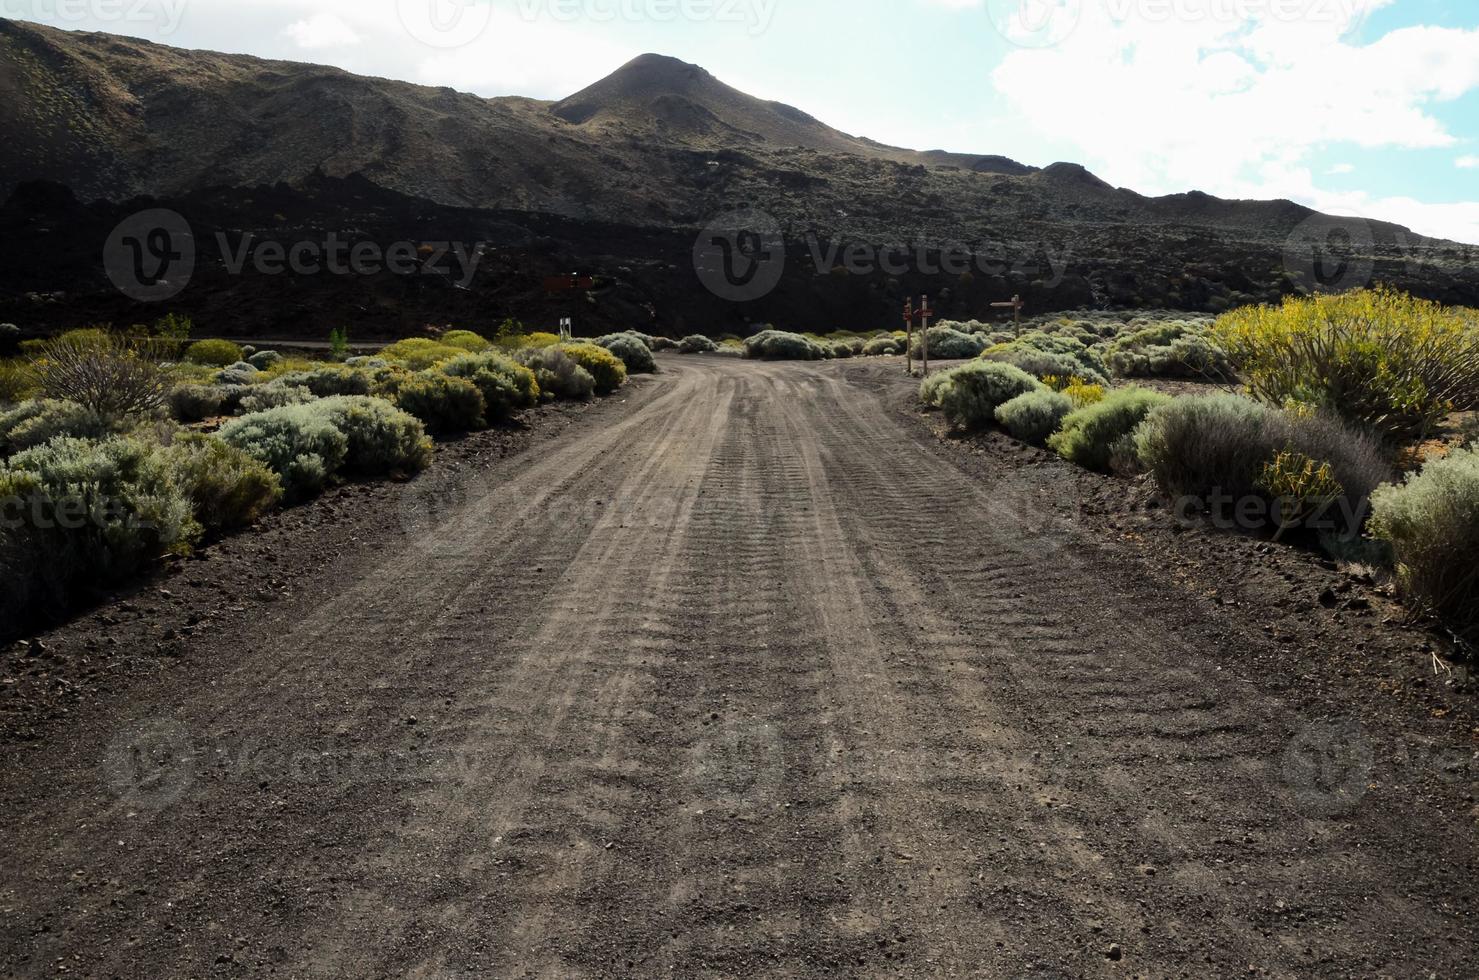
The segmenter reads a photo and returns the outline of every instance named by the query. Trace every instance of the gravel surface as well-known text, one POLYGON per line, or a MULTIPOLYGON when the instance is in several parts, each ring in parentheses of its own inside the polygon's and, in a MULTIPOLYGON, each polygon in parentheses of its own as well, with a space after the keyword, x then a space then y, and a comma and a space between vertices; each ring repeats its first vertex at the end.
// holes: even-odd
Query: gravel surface
POLYGON ((1437 640, 1406 624, 1380 584, 1343 573, 1311 554, 1176 522, 1141 484, 1087 473, 998 436, 949 440, 916 411, 898 359, 778 365, 705 357, 662 357, 664 372, 592 407, 543 412, 526 431, 484 434, 442 448, 433 469, 411 484, 346 487, 224 544, 8 655, 4 662, 0 972, 18 977, 991 976, 1456 976, 1472 973, 1475 951, 1475 713, 1462 678, 1432 669, 1437 640))

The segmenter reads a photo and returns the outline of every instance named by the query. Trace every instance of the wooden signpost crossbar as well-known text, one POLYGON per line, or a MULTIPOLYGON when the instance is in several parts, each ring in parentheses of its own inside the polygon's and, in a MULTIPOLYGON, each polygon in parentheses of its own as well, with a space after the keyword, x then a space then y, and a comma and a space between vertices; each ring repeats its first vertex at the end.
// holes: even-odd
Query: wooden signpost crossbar
POLYGON ((1011 308, 1013 311, 1014 325, 1020 328, 1020 314, 1025 304, 1019 295, 1014 295, 1011 301, 1007 302, 1001 302, 990 304, 994 308, 1011 308))

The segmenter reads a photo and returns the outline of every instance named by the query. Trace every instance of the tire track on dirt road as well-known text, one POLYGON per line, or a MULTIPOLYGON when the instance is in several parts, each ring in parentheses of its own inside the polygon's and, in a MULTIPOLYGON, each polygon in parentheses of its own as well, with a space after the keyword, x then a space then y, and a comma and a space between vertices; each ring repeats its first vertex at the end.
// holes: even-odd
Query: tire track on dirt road
POLYGON ((891 400, 906 383, 869 364, 772 364, 674 357, 603 424, 581 424, 428 506, 401 487, 421 534, 409 550, 360 569, 317 608, 284 604, 244 627, 239 649, 130 702, 105 702, 22 764, 4 760, 9 835, 0 844, 0 971, 8 975, 388 977, 765 976, 1312 976, 1460 974, 1472 960, 1473 828, 1401 806, 1398 786, 1333 815, 1308 811, 1284 780, 1283 753, 1306 723, 1296 700, 1248 675, 1224 628, 1247 636, 1250 611, 1212 606, 1080 527, 1061 472, 1005 466, 972 478, 891 400), (162 717, 209 749, 169 800, 117 798, 99 761, 113 733, 162 717), (1413 839, 1452 848, 1451 867, 1414 859, 1413 839))

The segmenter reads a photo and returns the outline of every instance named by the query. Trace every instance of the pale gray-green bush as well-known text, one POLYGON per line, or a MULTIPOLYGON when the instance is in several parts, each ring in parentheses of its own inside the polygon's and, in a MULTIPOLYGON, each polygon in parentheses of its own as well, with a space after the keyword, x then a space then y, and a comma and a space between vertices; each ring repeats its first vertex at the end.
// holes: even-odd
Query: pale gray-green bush
POLYGON ((1020 395, 998 407, 995 413, 997 421, 1015 438, 1034 445, 1043 445, 1051 435, 1057 431, 1064 418, 1073 411, 1073 402, 1068 396, 1049 390, 1039 390, 1020 395))
POLYGON ((266 465, 280 477, 285 494, 292 500, 303 499, 320 491, 331 477, 343 468, 349 449, 349 439, 334 423, 316 408, 319 402, 285 407, 236 418, 222 427, 218 436, 227 444, 242 450, 266 465))
MULTIPOLYGON (((930 328, 928 334, 928 352, 931 359, 946 360, 975 358, 981 354, 986 345, 985 338, 979 334, 962 332, 946 326, 937 325, 930 328)), ((911 350, 915 358, 921 358, 924 351, 923 332, 917 330, 914 335, 911 350)))
MULTIPOLYGON (((537 379, 531 370, 506 355, 496 352, 486 352, 477 354, 465 354, 440 364, 438 369, 449 376, 465 378, 478 388, 484 399, 486 420, 491 424, 505 421, 518 411, 532 407, 538 402, 539 390, 537 379)), ((597 348, 606 357, 612 356, 602 348, 597 348)))
POLYGON ((303 407, 325 418, 347 437, 347 449, 344 467, 347 472, 365 476, 398 473, 406 474, 418 472, 430 464, 434 447, 421 422, 383 399, 364 396, 336 396, 316 401, 303 407))
POLYGON ((171 417, 182 423, 196 423, 228 413, 228 390, 224 386, 216 385, 184 384, 172 389, 166 401, 171 417))
POLYGON ((904 353, 904 342, 892 336, 880 336, 867 341, 864 345, 861 353, 865 356, 889 356, 900 355, 904 353))
POLYGON ((683 354, 690 354, 711 353, 718 350, 718 344, 706 336, 700 335, 690 335, 682 339, 677 345, 678 353, 683 354))
POLYGON ((324 398, 340 395, 369 395, 372 388, 372 380, 369 372, 337 367, 327 367, 310 371, 292 372, 273 380, 272 384, 305 388, 315 397, 324 398))
POLYGON ((1397 563, 1399 580, 1406 597, 1422 609, 1441 619, 1472 653, 1479 649, 1479 554, 1479 449, 1461 449, 1444 458, 1429 461, 1418 474, 1409 476, 1404 483, 1380 487, 1372 496, 1373 513, 1371 526, 1374 533, 1391 544, 1397 563))
POLYGON ((558 346, 542 348, 525 348, 518 353, 519 361, 534 371, 539 389, 545 397, 584 401, 594 397, 595 383, 594 377, 558 346))
POLYGON ((760 332, 744 341, 744 356, 753 359, 778 360, 819 360, 827 358, 829 352, 817 343, 802 335, 778 330, 768 329, 760 332))
POLYGON ((1076 410, 1064 419, 1059 431, 1048 440, 1049 447, 1070 461, 1090 469, 1109 470, 1113 461, 1117 468, 1134 468, 1138 459, 1133 432, 1152 410, 1171 401, 1169 396, 1134 387, 1112 392, 1098 403, 1076 410))
POLYGON ((400 381, 396 386, 395 403, 399 408, 418 419, 433 433, 446 434, 470 431, 485 427, 485 404, 481 393, 473 383, 464 378, 455 378, 432 370, 415 374, 400 381))
POLYGON ((239 401, 240 412, 250 414, 293 405, 303 404, 315 400, 315 396, 309 388, 275 382, 249 387, 239 401))
POLYGON ((952 426, 964 429, 984 428, 994 422, 996 408, 1021 395, 1044 388, 1042 383, 1014 366, 978 360, 933 375, 922 383, 919 396, 925 404, 941 409, 952 426))
POLYGON ((654 373, 658 369, 651 350, 641 335, 626 333, 612 335, 598 339, 596 344, 612 352, 622 361, 628 373, 654 373))
POLYGON ((213 380, 218 384, 230 386, 248 385, 257 382, 260 378, 261 372, 255 366, 243 361, 234 363, 218 371, 213 380))
POLYGON ((38 446, 60 437, 99 438, 113 431, 115 425, 96 413, 72 402, 42 399, 22 403, 11 410, 0 414, 0 456, 18 452, 38 446))
POLYGON ((282 355, 275 351, 269 350, 263 350, 248 354, 245 361, 260 370, 266 370, 283 360, 282 355))

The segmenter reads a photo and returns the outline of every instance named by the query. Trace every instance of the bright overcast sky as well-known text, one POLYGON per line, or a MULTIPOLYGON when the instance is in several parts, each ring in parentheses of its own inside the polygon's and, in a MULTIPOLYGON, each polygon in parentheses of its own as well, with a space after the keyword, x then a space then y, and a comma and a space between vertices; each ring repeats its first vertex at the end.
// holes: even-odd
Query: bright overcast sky
POLYGON ((348 70, 490 94, 560 98, 607 74, 638 53, 656 51, 695 62, 742 90, 797 106, 842 129, 898 145, 1007 155, 1029 164, 1078 161, 1112 183, 1152 195, 1198 189, 1229 198, 1290 198, 1326 211, 1397 221, 1423 233, 1479 244, 1479 3, 1474 0, 0 0, 0 14, 69 28, 113 31, 178 45, 337 65, 348 70))

